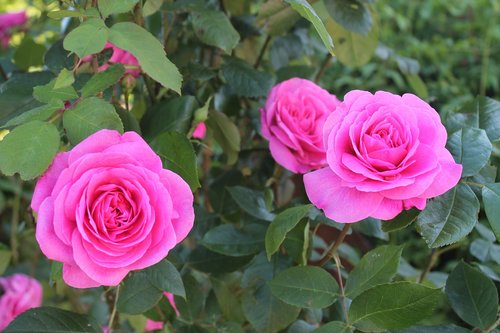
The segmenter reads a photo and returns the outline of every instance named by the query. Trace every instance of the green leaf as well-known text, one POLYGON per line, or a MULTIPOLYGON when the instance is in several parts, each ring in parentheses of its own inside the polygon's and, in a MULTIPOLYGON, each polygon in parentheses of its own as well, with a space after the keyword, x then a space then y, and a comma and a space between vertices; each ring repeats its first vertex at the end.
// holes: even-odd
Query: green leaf
POLYGON ((74 64, 74 58, 68 55, 71 53, 64 49, 63 44, 63 40, 61 39, 52 44, 44 56, 44 63, 47 68, 54 72, 58 72, 65 68, 71 68, 74 64))
POLYGON ((284 210, 284 211, 277 215, 269 226, 266 235, 265 239, 266 251, 268 260, 270 260, 271 256, 278 251, 279 248, 285 239, 287 233, 289 232, 306 216, 312 205, 303 205, 284 210))
POLYGON ((43 66, 43 57, 46 51, 45 45, 38 44, 27 34, 21 43, 18 47, 17 47, 13 56, 13 60, 17 67, 21 69, 26 70, 33 66, 43 66))
POLYGON ((142 15, 145 17, 151 15, 155 13, 160 9, 163 4, 163 0, 146 0, 143 7, 142 11, 142 15))
POLYGON ((55 79, 42 86, 38 86, 34 87, 33 92, 33 97, 39 101, 45 103, 49 103, 55 100, 64 101, 73 99, 79 97, 75 90, 72 86, 68 86, 56 89, 55 84, 56 80, 55 79))
POLYGON ((227 16, 222 11, 208 10, 197 12, 192 12, 192 23, 196 36, 205 44, 221 48, 228 54, 230 54, 232 49, 236 47, 240 39, 239 33, 235 30, 227 16))
POLYGON ((227 320, 239 323, 245 322, 245 319, 237 291, 241 289, 239 282, 240 275, 236 273, 219 276, 211 276, 210 280, 218 302, 223 315, 227 320))
POLYGON ((320 308, 327 307, 334 303, 338 296, 338 292, 339 288, 334 278, 326 271, 322 268, 315 266, 295 266, 279 273, 268 283, 273 294, 281 300, 288 304, 303 308, 320 308))
POLYGON ((78 57, 82 58, 87 55, 98 53, 103 49, 108 39, 108 29, 103 20, 94 18, 92 18, 85 21, 79 26, 70 32, 64 39, 63 45, 66 50, 73 52, 78 55, 78 57))
POLYGON ((63 68, 56 79, 54 84, 54 88, 55 90, 66 87, 70 86, 74 83, 75 79, 72 71, 68 70, 65 68, 63 68))
POLYGON ((1 126, 2 128, 7 127, 11 127, 19 125, 25 123, 29 121, 37 120, 44 121, 48 119, 53 113, 59 110, 64 110, 64 103, 60 100, 53 100, 49 103, 35 108, 25 112, 14 118, 8 121, 5 125, 1 126))
POLYGON ((266 72, 258 71, 244 61, 239 59, 228 57, 224 57, 224 63, 221 67, 222 74, 227 83, 238 96, 251 97, 258 97, 267 95, 274 82, 272 75, 266 72))
POLYGON ((312 6, 305 0, 284 0, 290 4, 293 9, 310 22, 311 22, 324 44, 328 51, 333 55, 335 54, 334 47, 334 43, 331 36, 325 27, 322 21, 312 6))
POLYGON ((270 36, 278 36, 283 34, 291 28, 300 18, 299 14, 291 7, 286 4, 281 0, 269 0, 261 4, 256 20, 258 26, 264 28, 270 36))
POLYGON ((249 263, 253 257, 252 255, 237 257, 222 255, 222 254, 210 251, 203 246, 197 246, 190 254, 188 258, 187 264, 197 270, 207 273, 226 273, 235 271, 249 263))
POLYGON ((378 332, 389 329, 399 329, 408 327, 431 315, 441 298, 441 290, 429 288, 420 284, 408 282, 397 282, 393 283, 379 285, 365 291, 353 299, 349 311, 349 320, 356 328, 366 332, 370 331, 374 331, 378 332))
POLYGON ((381 222, 382 231, 387 232, 391 232, 403 229, 415 221, 420 213, 419 209, 414 208, 409 210, 405 210, 397 216, 391 220, 381 222))
POLYGON ((482 189, 482 195, 485 212, 489 223, 492 229, 495 234, 497 241, 500 241, 500 183, 495 183, 493 184, 486 184, 482 189))
POLYGON ((149 109, 147 111, 141 120, 141 127, 143 131, 143 135, 146 140, 149 140, 154 138, 162 132, 171 131, 176 131, 182 133, 187 133, 194 111, 199 107, 195 97, 186 94, 185 96, 175 97, 171 99, 157 103, 149 109))
POLYGON ((352 299, 364 291, 380 284, 391 282, 398 270, 399 264, 403 249, 403 246, 383 245, 372 250, 365 254, 349 275, 346 282, 345 291, 346 296, 352 299))
POLYGON ((370 12, 362 2, 362 0, 326 0, 324 3, 329 15, 338 23, 351 32, 367 35, 371 29, 372 25, 372 18, 370 12))
MULTIPOLYGON (((374 54, 378 44, 378 26, 376 21, 373 21, 371 31, 366 35, 364 35, 346 30, 346 29, 332 19, 328 17, 325 22, 325 26, 328 32, 333 38, 335 45, 335 55, 342 64, 353 67, 359 67, 367 63, 371 59, 374 54)), ((319 6, 322 3, 318 3, 319 6)))
POLYGON ((8 134, 4 139, 0 141, 0 169, 5 175, 10 176, 16 173, 20 174, 21 179, 26 180, 32 179, 40 175, 48 168, 59 149, 60 141, 59 133, 56 127, 50 123, 38 121, 32 121, 17 127, 8 134))
POLYGON ((464 128, 455 132, 448 138, 447 147, 453 156, 456 162, 463 165, 462 177, 466 177, 476 175, 488 162, 492 151, 492 145, 485 131, 481 129, 473 128, 464 128), (473 141, 473 145, 469 144, 473 141))
POLYGON ((241 229, 242 230, 236 228, 231 224, 223 224, 212 229, 205 234, 202 240, 202 245, 213 251, 229 256, 246 256, 260 252, 264 243, 264 232, 263 228, 248 228, 253 225, 248 225, 247 228, 241 229))
POLYGON ((38 333, 54 332, 61 333, 101 333, 102 329, 95 319, 89 316, 76 313, 51 307, 41 307, 30 309, 22 313, 15 318, 3 332, 6 333, 23 333, 27 332, 38 333))
POLYGON ((125 70, 122 64, 116 64, 111 66, 104 71, 96 74, 91 77, 83 87, 81 90, 82 98, 84 98, 92 96, 99 92, 101 92, 118 82, 118 81, 124 74, 125 70))
POLYGON ((306 265, 308 260, 309 253, 309 249, 310 237, 309 238, 310 225, 308 220, 303 220, 295 226, 291 231, 287 233, 286 237, 283 243, 286 252, 294 261, 300 265, 306 265))
POLYGON ((326 324, 311 332, 312 333, 352 333, 353 331, 351 327, 347 324, 343 322, 337 321, 333 321, 326 324))
POLYGON ((182 77, 176 66, 167 58, 162 44, 149 32, 136 24, 129 22, 120 22, 112 26, 110 30, 109 40, 118 47, 132 53, 138 60, 142 70, 155 80, 160 83, 165 87, 171 89, 180 94, 181 85, 182 81, 182 77))
POLYGON ((427 87, 425 83, 420 77, 418 74, 405 74, 405 77, 415 94, 419 96, 421 98, 425 100, 427 100, 429 96, 429 93, 427 87))
POLYGON ((6 246, 1 243, 0 244, 0 275, 3 275, 5 271, 9 265, 11 258, 11 252, 6 246))
POLYGON ((193 323, 203 309, 205 302, 206 297, 204 293, 201 289, 201 286, 195 278, 191 274, 187 274, 183 276, 183 283, 185 287, 186 293, 186 298, 181 298, 177 296, 174 298, 177 308, 181 315, 181 319, 190 323, 193 323))
POLYGON ((75 145, 92 134, 102 129, 112 129, 123 133, 123 125, 113 106, 100 98, 95 97, 91 97, 81 101, 74 107, 65 111, 63 115, 63 124, 70 142, 75 145))
POLYGON ((465 184, 459 183, 458 185, 442 195, 429 201, 425 210, 421 212, 417 219, 416 223, 417 229, 427 243, 429 247, 433 248, 443 246, 457 242, 471 232, 477 222, 480 205, 476 196, 470 187, 465 184))
POLYGON ((240 149, 241 137, 238 128, 224 113, 216 111, 210 112, 206 123, 209 128, 213 131, 214 138, 219 144, 222 148, 227 157, 227 164, 231 165, 236 163, 240 149))
POLYGON ((450 274, 446 283, 445 292, 451 306, 461 319, 474 327, 478 327, 484 330, 488 327, 495 321, 499 304, 498 292, 493 282, 482 273, 461 261, 450 274))
POLYGON ((228 187, 226 188, 229 192, 234 200, 238 205, 242 209, 249 214, 259 219, 267 221, 272 221, 275 217, 275 215, 269 212, 266 205, 264 195, 262 192, 254 190, 240 186, 234 186, 232 187, 228 187))
POLYGON ((114 0, 98 0, 98 6, 99 10, 104 17, 106 17, 112 14, 116 14, 123 13, 131 11, 134 7, 140 0, 122 0, 118 1, 114 0))
POLYGON ((453 324, 450 324, 446 325, 439 325, 433 326, 421 325, 412 327, 401 331, 396 331, 392 333, 471 333, 471 331, 467 329, 457 326, 453 324))
POLYGON ((79 11, 71 10, 54 10, 56 11, 51 11, 47 12, 47 16, 53 19, 61 19, 67 17, 83 17, 83 13, 79 11))
POLYGON ((263 283, 253 294, 249 289, 244 295, 242 301, 243 312, 250 323, 257 332, 262 333, 275 333, 285 328, 295 320, 300 312, 300 308, 289 305, 283 302, 273 295, 272 294, 268 285, 263 283))
POLYGON ((134 273, 127 278, 121 287, 117 303, 117 308, 121 313, 134 314, 139 314, 144 312, 151 308, 160 301, 163 296, 163 291, 155 286, 150 280, 147 273, 143 271, 139 271, 134 273))
POLYGON ((152 285, 161 290, 183 297, 185 297, 185 291, 181 276, 174 265, 165 259, 154 265, 142 271, 146 273, 146 275, 152 285))
POLYGON ((151 143, 152 149, 159 155, 162 160, 164 167, 176 173, 184 179, 189 185, 192 191, 194 191, 201 186, 199 182, 196 157, 192 144, 186 137, 186 136, 178 132, 165 132, 156 137, 151 143))

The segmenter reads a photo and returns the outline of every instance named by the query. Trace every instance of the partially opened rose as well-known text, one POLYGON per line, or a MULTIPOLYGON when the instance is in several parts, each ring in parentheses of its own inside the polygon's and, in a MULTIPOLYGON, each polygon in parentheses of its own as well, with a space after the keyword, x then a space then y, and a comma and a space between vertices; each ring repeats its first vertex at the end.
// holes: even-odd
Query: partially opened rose
POLYGON ((42 251, 48 258, 63 263, 63 278, 70 286, 81 288, 119 284, 129 271, 141 269, 152 265, 163 259, 173 247, 184 239, 192 228, 194 219, 193 196, 187 183, 176 174, 163 168, 159 158, 139 135, 133 132, 123 134, 110 130, 101 130, 87 138, 68 152, 59 153, 49 168, 36 184, 31 206, 37 214, 36 237, 42 251))
POLYGON ((13 320, 20 314, 29 309, 40 306, 42 302, 42 288, 39 282, 35 279, 23 274, 13 274, 15 275, 4 277, 0 277, 0 331, 4 330, 9 324, 13 320))
POLYGON ((370 216, 386 220, 393 218, 403 210, 412 208, 425 209, 427 199, 442 194, 457 184, 461 176, 462 166, 456 163, 446 148, 447 133, 436 111, 426 103, 412 93, 401 96, 381 91, 374 94, 364 91, 352 91, 346 95, 344 101, 328 119, 324 128, 324 140, 327 153, 328 167, 304 175, 304 181, 307 194, 313 205, 324 210, 326 216, 338 222, 347 223, 356 222, 370 216))
POLYGON ((339 102, 336 97, 312 82, 304 79, 292 78, 277 85, 270 91, 264 108, 260 110, 261 116, 262 135, 269 141, 270 152, 278 164, 295 173, 303 173, 326 166, 326 156, 322 138, 322 131, 323 125, 327 118, 336 108, 339 102))

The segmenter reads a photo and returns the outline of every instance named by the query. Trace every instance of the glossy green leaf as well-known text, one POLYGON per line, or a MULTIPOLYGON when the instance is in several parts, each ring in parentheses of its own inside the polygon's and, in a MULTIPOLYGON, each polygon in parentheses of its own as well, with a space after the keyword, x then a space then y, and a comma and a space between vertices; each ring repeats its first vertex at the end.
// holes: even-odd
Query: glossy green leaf
POLYGON ((492 150, 492 145, 485 131, 481 129, 473 128, 463 128, 454 133, 448 138, 447 147, 453 156, 456 162, 463 165, 462 177, 472 176, 476 174, 488 163, 492 150), (473 141, 473 145, 469 144, 473 141))
POLYGON ((53 332, 64 333, 101 333, 102 329, 95 319, 89 316, 76 313, 51 307, 41 307, 30 309, 22 313, 15 318, 3 332, 6 333, 22 333, 26 332, 39 333, 53 332))
POLYGON ((249 214, 259 219, 267 221, 272 221, 275 217, 274 213, 270 213, 266 205, 264 195, 262 192, 250 189, 245 187, 239 186, 235 186, 231 187, 226 187, 227 191, 231 194, 231 196, 238 205, 242 209, 249 214))
POLYGON ((160 83, 165 87, 171 89, 180 94, 181 85, 182 81, 182 77, 176 66, 167 58, 162 44, 148 31, 136 24, 129 22, 121 22, 114 25, 110 28, 109 40, 118 47, 132 53, 138 60, 142 70, 155 80, 160 83))
POLYGON ((471 232, 477 222, 480 205, 476 196, 472 190, 468 185, 461 183, 442 195, 428 202, 425 210, 421 212, 417 219, 416 223, 417 229, 427 243, 429 247, 433 248, 443 246, 457 242, 471 232))
POLYGON ((310 238, 310 224, 308 220, 302 220, 291 230, 287 233, 284 241, 283 246, 286 252, 297 264, 302 265, 306 265, 307 263, 310 251, 309 252, 310 238))
POLYGON ((104 17, 108 16, 112 14, 124 13, 132 10, 139 0, 122 0, 118 1, 114 0, 98 0, 98 6, 99 10, 104 17))
POLYGON ((202 240, 202 245, 211 250, 227 256, 245 256, 257 253, 263 248, 264 242, 264 229, 258 226, 260 228, 250 228, 251 224, 244 229, 237 229, 233 224, 223 224, 212 229, 205 234, 202 240))
POLYGON ((371 29, 372 25, 372 18, 370 12, 360 0, 326 0, 324 3, 329 15, 338 23, 348 30, 352 32, 358 33, 363 35, 367 35, 371 29))
POLYGON ((143 270, 148 278, 152 285, 161 290, 183 297, 185 297, 185 291, 180 273, 179 273, 174 265, 165 259, 154 265, 144 270, 143 270))
POLYGON ((420 210, 414 208, 412 209, 403 211, 397 216, 391 220, 386 221, 382 221, 381 227, 384 232, 391 232, 403 229, 415 221, 420 213, 420 210))
POLYGON ((178 132, 165 132, 156 137, 151 143, 151 146, 155 152, 159 155, 162 160, 164 167, 176 173, 184 179, 189 185, 192 191, 194 191, 201 186, 199 182, 196 157, 192 144, 186 137, 186 136, 178 132))
POLYGON ((75 90, 72 86, 67 86, 59 88, 55 88, 56 79, 55 79, 42 86, 38 86, 34 87, 33 92, 33 97, 39 101, 45 103, 49 103, 55 100, 64 101, 73 99, 79 97, 75 90))
POLYGON ((40 175, 48 168, 59 149, 60 141, 59 133, 56 127, 50 123, 38 121, 32 121, 17 127, 0 141, 0 171, 4 174, 10 176, 16 173, 20 174, 21 179, 26 180, 32 179, 40 175))
POLYGON ((307 214, 312 205, 303 205, 301 206, 293 207, 286 210, 277 215, 269 226, 266 235, 265 241, 267 256, 269 260, 273 254, 277 252, 280 246, 285 239, 287 233, 291 231, 307 214))
POLYGON ((500 183, 495 183, 493 184, 486 184, 482 189, 482 195, 484 207, 485 212, 489 223, 496 237, 497 241, 500 241, 500 183))
POLYGON ((235 163, 237 160, 240 149, 241 139, 238 127, 223 113, 217 111, 213 111, 208 113, 209 115, 206 124, 213 132, 214 137, 217 142, 222 148, 227 157, 227 164, 231 165, 235 163))
POLYGON ((228 54, 230 54, 232 49, 234 49, 238 43, 240 39, 239 33, 235 30, 227 16, 222 11, 209 10, 196 12, 192 12, 192 23, 196 36, 205 44, 221 48, 228 54))
POLYGON ((143 271, 139 271, 134 273, 127 278, 125 280, 121 287, 117 304, 117 308, 120 313, 135 314, 139 314, 144 312, 151 308, 160 301, 163 296, 163 291, 154 285, 150 280, 147 273, 143 271))
POLYGON ((146 0, 144 4, 142 9, 142 13, 144 17, 151 15, 155 13, 160 9, 163 4, 164 1, 162 0, 146 0))
POLYGON ((290 6, 280 0, 269 0, 261 4, 256 20, 257 25, 265 29, 270 36, 276 36, 284 34, 287 31, 300 19, 300 15, 290 6))
POLYGON ((296 11, 303 17, 312 23, 316 31, 320 37, 328 51, 333 55, 335 51, 334 48, 334 43, 331 36, 325 27, 321 19, 316 12, 312 6, 305 0, 284 0, 290 4, 292 8, 296 11))
POLYGON ((356 328, 365 332, 379 332, 389 329, 399 329, 408 327, 430 316, 442 296, 440 290, 429 288, 423 285, 409 282, 398 282, 379 285, 365 291, 353 299, 349 311, 349 320, 356 328))
POLYGON ((354 268, 349 275, 345 285, 345 292, 346 296, 352 299, 364 291, 370 288, 380 284, 391 282, 398 270, 399 264, 403 249, 403 246, 386 245, 382 245, 370 251, 364 255, 360 261, 354 268))
POLYGON ((203 246, 199 246, 191 252, 187 260, 187 264, 197 270, 208 273, 226 273, 235 271, 249 263, 252 259, 253 255, 237 257, 223 255, 209 250, 203 246))
POLYGON ((35 108, 25 112, 14 118, 8 121, 5 125, 0 127, 11 127, 19 125, 25 123, 29 121, 37 120, 44 121, 48 119, 54 113, 59 110, 64 110, 64 103, 60 100, 53 100, 49 103, 35 108))
POLYGON ((498 292, 493 282, 482 273, 461 261, 450 274, 446 283, 445 291, 450 304, 459 317, 472 326, 484 329, 488 327, 495 321, 497 314, 497 309, 499 305, 498 292))
POLYGON ((70 142, 75 145, 92 134, 102 129, 112 129, 123 133, 123 125, 113 106, 100 98, 95 97, 91 97, 81 101, 74 107, 65 111, 63 115, 63 124, 70 142))
POLYGON ((256 70, 247 63, 240 59, 225 57, 224 60, 224 64, 221 66, 222 74, 227 83, 230 87, 238 96, 251 97, 258 97, 267 95, 274 82, 272 75, 266 72, 256 70))
POLYGON ((288 269, 278 274, 268 283, 274 295, 286 303, 303 308, 322 308, 331 305, 337 299, 339 288, 335 280, 328 272, 321 268, 316 266, 296 266, 288 269))
POLYGON ((250 323, 255 330, 260 333, 275 333, 285 328, 295 320, 300 312, 300 308, 295 307, 283 302, 272 294, 270 289, 266 284, 262 284, 253 294, 249 289, 244 295, 242 301, 243 312, 250 323))
POLYGON ((338 321, 332 321, 323 325, 317 329, 311 332, 312 333, 352 333, 353 329, 346 323, 338 321))
POLYGON ((449 324, 447 325, 438 325, 434 326, 422 325, 412 327, 404 330, 390 332, 393 333, 471 333, 471 331, 465 328, 457 326, 453 324, 449 324))
POLYGON ((71 68, 74 64, 74 57, 68 55, 71 53, 63 48, 63 40, 61 39, 54 42, 45 54, 44 57, 44 63, 47 68, 54 72, 58 72, 65 68, 71 68))
POLYGON ((148 109, 141 120, 141 126, 145 139, 152 139, 163 132, 170 131, 176 131, 182 133, 187 133, 194 111, 198 108, 198 104, 193 96, 185 95, 160 102, 148 109))
POLYGON ((72 71, 68 70, 65 68, 63 68, 56 79, 54 85, 54 89, 59 89, 65 87, 70 86, 74 83, 75 79, 72 71))
POLYGON ((108 39, 108 29, 102 19, 92 18, 85 21, 79 26, 70 32, 64 39, 63 45, 66 50, 73 52, 81 58, 87 55, 98 53, 103 49, 108 39))
POLYGON ((201 288, 201 286, 195 278, 190 274, 185 274, 183 277, 183 283, 185 287, 187 297, 183 298, 176 296, 174 298, 177 308, 181 315, 181 320, 193 323, 197 317, 198 317, 204 306, 206 296, 201 288))
POLYGON ((234 273, 232 274, 228 274, 221 276, 212 276, 210 280, 218 302, 223 315, 227 320, 239 323, 244 323, 245 319, 241 305, 240 298, 237 292, 240 288, 239 281, 239 274, 234 273))
POLYGON ((107 88, 115 84, 122 77, 125 72, 124 66, 120 64, 116 64, 111 66, 104 71, 94 74, 86 83, 81 90, 81 94, 83 98, 89 97, 103 91, 107 88))
POLYGON ((46 51, 45 46, 37 43, 32 39, 30 35, 26 35, 19 46, 17 47, 13 56, 13 60, 17 67, 21 69, 26 70, 33 66, 39 66, 43 65, 43 57, 46 51))

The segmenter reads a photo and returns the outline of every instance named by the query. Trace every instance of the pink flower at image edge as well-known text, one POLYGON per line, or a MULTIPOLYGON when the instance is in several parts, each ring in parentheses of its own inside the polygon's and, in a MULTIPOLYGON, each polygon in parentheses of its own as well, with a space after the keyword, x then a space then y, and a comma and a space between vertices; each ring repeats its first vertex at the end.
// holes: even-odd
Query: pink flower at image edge
POLYGON ((23 274, 13 274, 15 275, 4 277, 0 277, 0 331, 4 330, 18 315, 31 308, 38 307, 42 304, 42 288, 39 282, 35 279, 23 274))
POLYGON ((17 12, 4 13, 0 14, 0 46, 7 49, 11 36, 9 30, 14 27, 24 25, 27 21, 27 16, 25 11, 21 11, 17 12))
POLYGON ((326 165, 326 156, 323 142, 322 129, 327 117, 333 112, 340 103, 336 97, 309 80, 297 78, 292 78, 274 86, 268 96, 264 108, 260 109, 262 134, 269 142, 269 149, 276 162, 285 168, 295 173, 303 173, 320 168, 326 165))
POLYGON ((326 216, 338 222, 345 223, 357 222, 370 216, 384 220, 392 219, 404 209, 415 207, 421 210, 425 208, 427 199, 443 194, 457 184, 461 176, 462 166, 456 163, 446 147, 447 134, 438 114, 432 107, 413 94, 396 95, 381 91, 372 94, 368 92, 356 90, 348 93, 343 102, 327 120, 323 130, 328 166, 305 175, 304 180, 306 192, 310 200, 315 206, 324 210, 326 216))
POLYGON ((161 160, 140 136, 134 132, 121 133, 111 130, 100 130, 75 146, 71 151, 59 153, 47 171, 39 179, 35 188, 31 206, 37 214, 36 237, 42 251, 48 258, 63 263, 63 278, 68 285, 78 288, 86 288, 104 285, 111 286, 119 284, 130 271, 142 269, 155 264, 167 256, 168 252, 185 238, 191 229, 194 221, 193 195, 187 183, 173 171, 163 169, 161 160))

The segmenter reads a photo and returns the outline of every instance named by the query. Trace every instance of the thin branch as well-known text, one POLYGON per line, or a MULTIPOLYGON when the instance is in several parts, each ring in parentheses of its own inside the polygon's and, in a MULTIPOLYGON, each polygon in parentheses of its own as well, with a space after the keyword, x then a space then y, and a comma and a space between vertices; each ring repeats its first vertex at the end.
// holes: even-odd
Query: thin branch
POLYGON ((461 246, 463 244, 461 243, 455 243, 450 245, 439 250, 432 250, 432 253, 427 265, 425 269, 421 274, 417 282, 422 283, 435 265, 440 256, 445 253, 461 246))
POLYGON ((323 61, 321 66, 314 80, 315 83, 318 83, 324 74, 330 63, 332 59, 332 55, 329 53, 328 53, 323 61))
POLYGON ((272 37, 270 36, 268 36, 265 41, 261 49, 260 50, 258 57, 254 65, 254 67, 256 70, 259 66, 263 58, 263 56, 270 42, 272 37))
POLYGON ((336 265, 339 283, 340 290, 341 294, 340 294, 342 302, 341 303, 343 311, 344 311, 345 321, 348 322, 348 314, 347 307, 345 303, 345 292, 342 279, 341 272, 341 264, 340 259, 338 255, 334 255, 333 259, 334 259, 336 265))
POLYGON ((326 252, 325 250, 325 255, 321 260, 319 264, 321 266, 325 265, 329 260, 333 258, 336 253, 337 250, 342 243, 350 228, 350 224, 345 224, 344 227, 338 236, 336 240, 326 252))
POLYGON ((117 310, 117 304, 119 296, 120 286, 119 284, 116 288, 116 292, 114 296, 114 299, 112 311, 109 319, 108 326, 108 332, 112 332, 112 331, 114 327, 114 323, 117 310))

